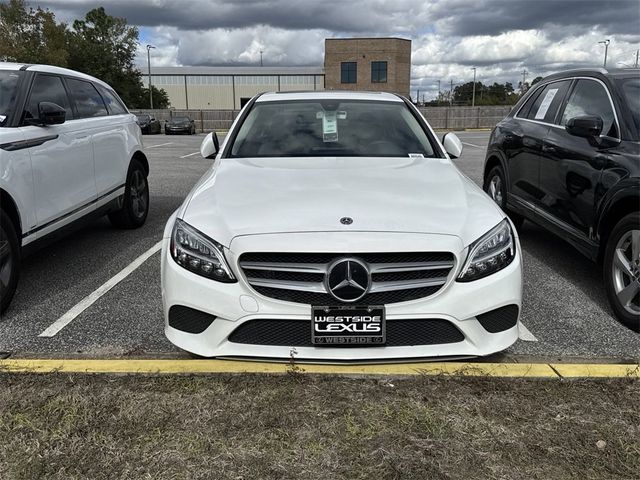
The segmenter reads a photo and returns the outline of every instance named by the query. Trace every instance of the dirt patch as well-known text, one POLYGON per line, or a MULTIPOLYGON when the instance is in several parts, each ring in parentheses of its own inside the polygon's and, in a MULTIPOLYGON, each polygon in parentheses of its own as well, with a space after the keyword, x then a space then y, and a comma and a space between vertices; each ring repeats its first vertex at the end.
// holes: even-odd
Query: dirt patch
POLYGON ((303 375, 271 375, 129 376, 3 374, 0 378, 0 479, 53 479, 329 479, 589 479, 636 478, 640 469, 640 384, 637 380, 577 381, 422 377, 390 380, 303 375))

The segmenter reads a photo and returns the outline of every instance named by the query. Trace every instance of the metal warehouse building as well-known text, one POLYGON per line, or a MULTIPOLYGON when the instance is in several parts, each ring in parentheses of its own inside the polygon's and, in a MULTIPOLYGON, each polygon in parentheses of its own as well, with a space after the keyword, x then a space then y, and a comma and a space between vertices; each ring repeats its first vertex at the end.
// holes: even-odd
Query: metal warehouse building
MULTIPOLYGON (((234 110, 240 109, 249 99, 258 93, 269 91, 295 91, 324 90, 324 69, 320 67, 151 67, 151 84, 167 92, 172 107, 178 109, 201 109, 234 110)), ((144 86, 148 86, 148 71, 145 66, 142 70, 144 86)))

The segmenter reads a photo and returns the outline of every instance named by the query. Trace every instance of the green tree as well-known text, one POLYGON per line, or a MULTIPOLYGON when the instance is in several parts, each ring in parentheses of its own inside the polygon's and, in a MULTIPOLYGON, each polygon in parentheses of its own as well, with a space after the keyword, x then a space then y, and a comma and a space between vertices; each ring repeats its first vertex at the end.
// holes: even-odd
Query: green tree
POLYGON ((53 12, 37 7, 28 9, 24 0, 11 0, 0 5, 0 60, 7 61, 48 64, 65 67, 68 63, 69 56, 66 42, 67 26, 63 23, 57 24, 53 12))
POLYGON ((134 60, 138 41, 138 29, 133 26, 129 26, 126 19, 108 15, 103 7, 99 7, 88 12, 83 20, 75 20, 68 35, 69 53, 69 67, 96 77, 110 84, 128 105, 133 105, 142 92, 141 74, 135 66, 134 60))
MULTIPOLYGON (((155 109, 161 109, 168 108, 170 105, 169 97, 167 93, 164 89, 158 89, 156 86, 152 85, 153 105, 155 109)), ((147 109, 150 107, 149 88, 142 88, 137 96, 128 104, 129 108, 136 109, 147 109)))
POLYGON ((541 76, 537 76, 532 80, 531 85, 532 86, 534 85, 543 79, 543 77, 541 76))

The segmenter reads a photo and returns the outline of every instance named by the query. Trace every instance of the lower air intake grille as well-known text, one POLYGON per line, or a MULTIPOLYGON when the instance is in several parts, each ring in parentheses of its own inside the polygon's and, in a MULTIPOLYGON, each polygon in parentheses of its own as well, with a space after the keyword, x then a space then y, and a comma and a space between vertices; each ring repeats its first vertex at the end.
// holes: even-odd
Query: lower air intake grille
MULTIPOLYGON (((234 343, 275 346, 290 346, 305 347, 314 346, 311 342, 311 321, 291 320, 264 319, 262 320, 252 320, 244 323, 234 330, 228 340, 234 343)), ((449 321, 442 319, 410 319, 386 321, 386 329, 387 341, 385 346, 405 346, 447 344, 464 341, 464 335, 449 321)))
POLYGON ((188 333, 199 334, 206 330, 213 322, 217 317, 198 310, 183 306, 175 305, 170 308, 169 313, 169 326, 188 333))
POLYGON ((519 310, 517 305, 508 305, 476 316, 477 319, 483 327, 486 330, 490 333, 498 333, 510 329, 516 325, 518 316, 519 310))

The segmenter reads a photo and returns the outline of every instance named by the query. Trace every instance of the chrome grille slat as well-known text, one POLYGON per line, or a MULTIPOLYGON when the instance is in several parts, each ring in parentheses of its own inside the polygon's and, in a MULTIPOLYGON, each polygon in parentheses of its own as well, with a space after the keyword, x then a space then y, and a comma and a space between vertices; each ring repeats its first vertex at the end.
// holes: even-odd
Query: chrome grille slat
POLYGON ((290 272, 313 273, 326 273, 329 264, 313 264, 309 263, 301 264, 294 264, 277 262, 271 263, 247 262, 240 262, 240 268, 252 270, 262 270, 285 271, 290 272))
POLYGON ((256 278, 248 277, 247 279, 252 286, 274 288, 278 288, 288 290, 302 291, 313 292, 326 293, 326 289, 324 283, 314 282, 301 282, 256 278))
POLYGON ((358 304, 382 304, 403 302, 427 297, 434 294, 445 285, 455 264, 455 256, 449 252, 403 252, 381 253, 329 253, 264 252, 241 254, 238 264, 251 287, 264 296, 285 301, 315 305, 325 305, 350 304, 335 299, 325 286, 325 279, 331 265, 337 260, 347 258, 357 259, 365 263, 369 270, 371 277, 370 287, 365 296, 358 300, 358 304))
POLYGON ((402 263, 374 263, 369 265, 370 271, 372 274, 377 273, 386 273, 412 271, 434 270, 450 268, 454 265, 452 261, 442 261, 438 262, 424 262, 402 263))
POLYGON ((383 292, 430 287, 435 287, 444 285, 446 283, 447 277, 436 277, 438 278, 424 280, 400 281, 371 282, 373 283, 369 291, 371 293, 383 292))

